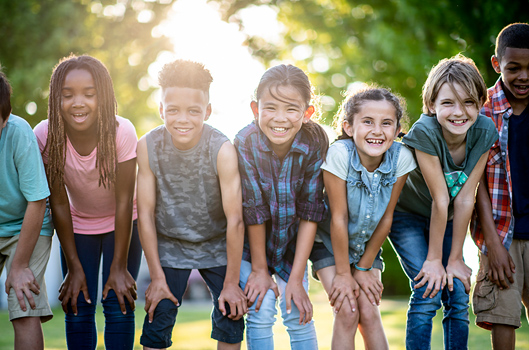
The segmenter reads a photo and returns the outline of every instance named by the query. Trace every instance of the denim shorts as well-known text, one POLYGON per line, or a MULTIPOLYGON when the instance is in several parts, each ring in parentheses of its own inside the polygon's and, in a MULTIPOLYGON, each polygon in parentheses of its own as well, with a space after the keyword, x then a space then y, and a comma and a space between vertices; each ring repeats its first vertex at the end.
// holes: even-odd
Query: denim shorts
MULTIPOLYGON (((312 249, 309 259, 312 263, 312 276, 317 280, 319 280, 316 274, 317 271, 326 267, 333 266, 335 265, 334 255, 330 252, 322 242, 315 242, 312 249)), ((381 255, 383 251, 381 247, 373 263, 373 268, 380 269, 383 273, 384 269, 384 264, 383 259, 381 255)), ((351 262, 351 269, 353 265, 351 262)))
MULTIPOLYGON (((242 318, 236 321, 232 320, 226 316, 223 316, 219 309, 218 299, 222 290, 225 278, 226 270, 226 266, 216 267, 198 270, 208 287, 212 296, 214 307, 211 317, 212 323, 212 329, 211 338, 221 342, 233 344, 239 343, 243 340, 244 328, 244 319, 242 318)), ((154 312, 153 318, 153 322, 149 324, 148 314, 146 314, 143 326, 143 333, 140 339, 140 343, 145 346, 153 348, 166 348, 172 346, 172 330, 174 326, 179 307, 175 306, 173 302, 168 299, 163 299, 157 306, 154 312)), ((191 269, 180 269, 164 267, 163 268, 167 283, 172 293, 178 300, 181 307, 182 303, 182 297, 186 289, 191 269)), ((229 305, 226 303, 227 315, 230 314, 229 305)))

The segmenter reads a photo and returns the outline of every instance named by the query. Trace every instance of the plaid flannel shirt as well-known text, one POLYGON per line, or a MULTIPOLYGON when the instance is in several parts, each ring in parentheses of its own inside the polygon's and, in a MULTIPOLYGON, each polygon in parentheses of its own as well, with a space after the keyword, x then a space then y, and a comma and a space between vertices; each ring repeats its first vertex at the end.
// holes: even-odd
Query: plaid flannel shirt
MULTIPOLYGON (((323 181, 321 167, 323 161, 318 143, 311 139, 302 131, 298 132, 288 153, 282 162, 272 150, 268 139, 255 124, 251 123, 237 134, 234 143, 238 153, 243 199, 243 215, 246 226, 266 223, 266 256, 270 273, 277 273, 283 280, 287 281, 291 272, 295 250, 297 233, 300 219, 316 222, 322 221, 327 213, 323 199, 323 181)), ((247 261, 251 261, 249 245, 246 241, 242 258, 247 261)))
MULTIPOLYGON (((491 147, 485 171, 487 179, 488 190, 492 206, 492 212, 498 234, 504 246, 509 249, 513 238, 514 220, 512 212, 512 187, 509 156, 508 149, 508 133, 509 119, 513 112, 503 90, 500 77, 494 86, 488 89, 488 99, 481 111, 481 113, 492 119, 499 133, 499 140, 491 147)), ((480 250, 486 254, 487 250, 485 245, 484 238, 476 211, 474 211, 470 225, 472 237, 480 250)))

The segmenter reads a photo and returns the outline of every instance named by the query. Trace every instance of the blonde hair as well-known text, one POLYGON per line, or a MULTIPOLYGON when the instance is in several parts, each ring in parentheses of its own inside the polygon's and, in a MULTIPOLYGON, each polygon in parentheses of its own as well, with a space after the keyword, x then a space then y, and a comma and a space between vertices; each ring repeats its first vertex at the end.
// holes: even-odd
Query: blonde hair
POLYGON ((485 102, 487 97, 487 87, 480 73, 473 60, 460 54, 453 57, 439 61, 437 65, 432 68, 422 89, 423 109, 423 113, 433 116, 430 110, 434 104, 436 99, 443 84, 447 83, 456 96, 460 104, 464 107, 465 105, 454 88, 454 84, 458 84, 470 97, 476 105, 479 110, 485 102))

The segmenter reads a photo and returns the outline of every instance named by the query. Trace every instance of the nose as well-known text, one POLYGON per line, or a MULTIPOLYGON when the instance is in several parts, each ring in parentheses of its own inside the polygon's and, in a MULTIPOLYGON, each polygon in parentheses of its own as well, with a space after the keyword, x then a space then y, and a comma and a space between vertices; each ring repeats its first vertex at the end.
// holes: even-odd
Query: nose
POLYGON ((76 108, 84 107, 84 100, 82 96, 75 96, 74 99, 73 107, 78 107, 76 108))
POLYGON ((454 106, 454 110, 453 114, 456 115, 463 115, 463 108, 460 102, 458 102, 460 101, 456 102, 454 106))
POLYGON ((529 71, 526 69, 522 69, 519 76, 517 77, 521 80, 528 80, 529 78, 529 71))
POLYGON ((380 123, 374 123, 373 132, 373 134, 377 135, 382 134, 382 127, 380 123))

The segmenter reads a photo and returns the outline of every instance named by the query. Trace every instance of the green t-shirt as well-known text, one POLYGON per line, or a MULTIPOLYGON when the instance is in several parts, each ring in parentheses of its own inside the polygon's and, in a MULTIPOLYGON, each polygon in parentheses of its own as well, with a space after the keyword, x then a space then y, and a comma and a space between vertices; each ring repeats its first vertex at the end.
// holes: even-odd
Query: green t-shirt
MULTIPOLYGON (((452 158, 442 133, 442 129, 436 118, 423 114, 420 118, 412 127, 402 141, 411 148, 415 157, 415 149, 434 156, 438 157, 441 163, 450 197, 450 204, 448 210, 448 216, 450 220, 453 216, 453 200, 468 178, 481 156, 488 151, 498 138, 498 133, 492 120, 482 115, 478 115, 476 122, 470 127, 467 133, 465 158, 461 165, 456 165, 452 158)), ((409 174, 395 210, 430 217, 432 200, 427 186, 419 166, 409 174)))

